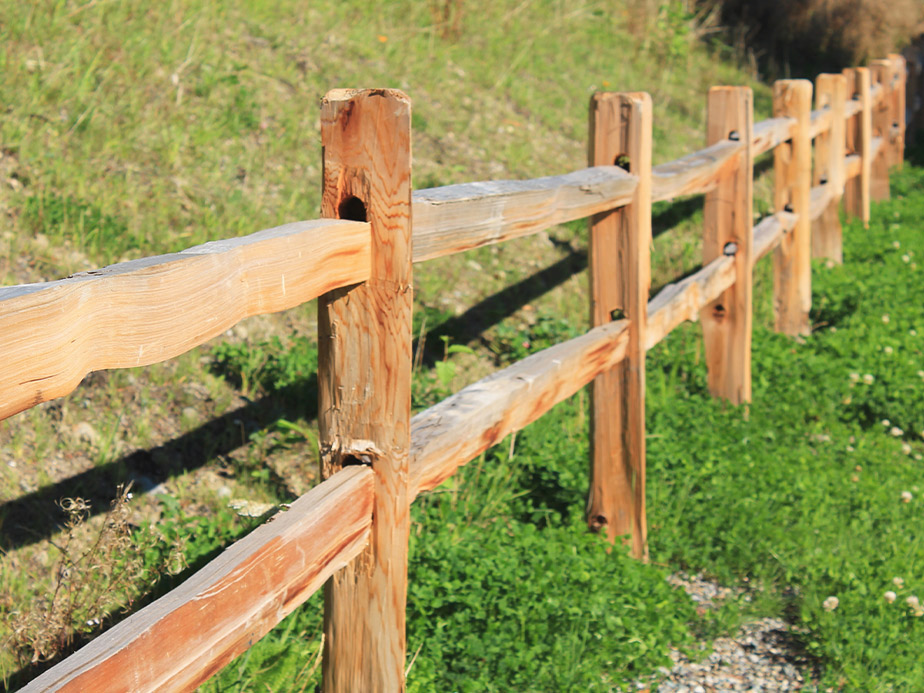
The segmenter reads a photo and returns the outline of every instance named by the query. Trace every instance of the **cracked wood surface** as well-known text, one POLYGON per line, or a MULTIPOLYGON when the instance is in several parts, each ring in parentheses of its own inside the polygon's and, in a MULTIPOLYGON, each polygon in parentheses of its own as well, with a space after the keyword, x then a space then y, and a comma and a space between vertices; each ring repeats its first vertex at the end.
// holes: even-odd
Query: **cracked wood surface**
POLYGON ((370 274, 369 224, 321 220, 293 223, 238 238, 215 241, 179 252, 122 263, 51 282, 0 288, 0 346, 5 358, 0 373, 0 419, 72 391, 90 371, 147 365, 175 357, 219 335, 245 317, 295 307, 335 287, 362 281, 370 274))

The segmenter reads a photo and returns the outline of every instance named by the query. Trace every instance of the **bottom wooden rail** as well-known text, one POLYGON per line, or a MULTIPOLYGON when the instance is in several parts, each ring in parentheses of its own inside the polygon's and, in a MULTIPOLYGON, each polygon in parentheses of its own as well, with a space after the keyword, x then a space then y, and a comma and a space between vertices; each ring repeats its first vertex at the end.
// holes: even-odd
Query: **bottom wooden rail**
POLYGON ((779 244, 785 233, 792 231, 798 221, 798 215, 787 212, 779 212, 773 215, 766 217, 753 229, 753 238, 752 261, 755 264, 779 244))
POLYGON ((27 685, 22 692, 57 691, 88 693, 190 691, 248 648, 325 583, 328 577, 359 554, 367 542, 372 513, 373 477, 371 467, 350 466, 308 492, 285 510, 236 543, 174 590, 117 625, 27 685))

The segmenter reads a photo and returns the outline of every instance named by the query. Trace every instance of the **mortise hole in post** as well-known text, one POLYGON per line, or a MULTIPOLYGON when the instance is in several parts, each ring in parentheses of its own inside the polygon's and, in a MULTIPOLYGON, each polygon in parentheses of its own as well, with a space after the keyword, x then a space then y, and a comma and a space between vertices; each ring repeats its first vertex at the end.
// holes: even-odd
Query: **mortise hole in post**
POLYGON ((740 135, 738 131, 734 130, 729 133, 727 138, 732 141, 739 141, 740 139, 740 135))
POLYGON ((860 100, 860 96, 859 92, 855 92, 852 96, 851 99, 855 101, 859 101, 860 100))
POLYGON ((616 157, 615 156, 614 165, 619 167, 628 172, 630 172, 630 163, 631 165, 630 157, 626 154, 621 154, 616 157))
POLYGON ((824 185, 828 183, 828 177, 826 176, 822 176, 819 180, 820 185, 824 185))
POLYGON ((607 518, 603 515, 597 515, 592 518, 591 527, 592 531, 598 532, 607 525, 607 518))
POLYGON ((721 319, 725 317, 726 311, 723 305, 717 304, 713 310, 713 316, 717 319, 721 319))
POLYGON ((341 460, 341 467, 345 468, 349 466, 369 466, 372 462, 365 461, 361 458, 355 455, 344 455, 341 460))
POLYGON ((791 213, 793 212, 793 208, 792 204, 786 204, 784 207, 784 211, 791 213))
POLYGON ((355 196, 351 196, 341 202, 338 208, 338 218, 344 220, 349 220, 363 222, 367 221, 366 207, 362 200, 355 196))
POLYGON ((610 317, 612 321, 617 321, 625 319, 625 314, 624 310, 620 308, 617 308, 610 311, 610 317))

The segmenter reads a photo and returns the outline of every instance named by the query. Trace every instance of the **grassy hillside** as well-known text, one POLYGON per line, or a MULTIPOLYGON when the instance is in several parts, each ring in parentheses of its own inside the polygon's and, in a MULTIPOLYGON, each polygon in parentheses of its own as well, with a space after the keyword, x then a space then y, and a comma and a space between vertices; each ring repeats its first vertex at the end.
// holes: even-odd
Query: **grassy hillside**
MULTIPOLYGON (((914 457, 920 450, 916 369, 862 344, 890 344, 891 354, 921 360, 911 331, 917 318, 890 307, 888 324, 880 316, 893 301, 911 306, 921 293, 905 251, 924 253, 910 230, 922 212, 912 204, 890 207, 879 214, 888 221, 869 235, 854 229, 845 269, 820 269, 817 322, 839 329, 797 347, 766 332, 755 333, 755 402, 748 422, 704 396, 700 343, 695 325, 669 338, 651 357, 649 411, 653 564, 610 553, 583 530, 581 516, 586 485, 586 397, 581 393, 414 505, 408 642, 411 690, 611 690, 663 663, 668 643, 695 649, 696 636, 730 628, 744 610, 786 614, 809 628, 806 643, 834 684, 900 683, 921 657, 913 645, 900 645, 896 634, 921 625, 907 609, 886 610, 878 601, 847 627, 819 608, 829 590, 843 595, 841 612, 861 603, 858 584, 874 592, 881 581, 903 574, 909 596, 919 550, 909 526, 894 521, 915 510, 914 457), (701 618, 662 578, 678 567, 705 570, 731 584, 759 585, 758 598, 701 618), (849 566, 882 546, 902 546, 887 558, 849 566), (842 553, 844 512, 861 517, 842 553), (797 367, 817 389, 796 391, 789 384, 797 367), (903 430, 903 439, 890 437, 877 420, 887 418, 903 430), (863 634, 883 631, 883 647, 868 647, 863 634), (854 277, 877 287, 875 302, 854 277), (911 503, 895 501, 901 488, 914 494, 911 503)), ((588 96, 596 89, 649 90, 655 103, 655 163, 671 159, 702 145, 705 93, 714 84, 751 84, 760 118, 769 114, 769 91, 696 43, 696 24, 673 4, 646 18, 645 33, 633 16, 604 2, 492 2, 489 6, 396 1, 372 14, 353 0, 308 8, 292 3, 2 3, 0 96, 6 108, 0 127, 0 279, 6 284, 41 280, 319 215, 319 98, 331 87, 398 86, 413 98, 415 188, 488 178, 539 177, 584 166, 588 96)), ((176 584, 228 542, 262 521, 249 516, 306 492, 317 476, 314 306, 245 321, 218 342, 162 365, 131 371, 92 374, 74 394, 0 423, 0 675, 13 687, 35 675, 44 662, 122 617, 125 603, 136 606, 176 584), (133 499, 118 484, 132 482, 133 499)), ((415 267, 415 333, 420 335, 413 404, 422 408, 491 370, 586 328, 586 230, 583 224, 415 267)), ((312 690, 318 675, 320 600, 316 596, 249 653, 227 667, 206 690, 312 690)), ((696 200, 656 208, 655 284, 663 284, 698 263, 696 200)), ((768 181, 759 182, 758 209, 765 210, 768 181)), ((770 299, 764 290, 758 312, 766 322, 770 299)))

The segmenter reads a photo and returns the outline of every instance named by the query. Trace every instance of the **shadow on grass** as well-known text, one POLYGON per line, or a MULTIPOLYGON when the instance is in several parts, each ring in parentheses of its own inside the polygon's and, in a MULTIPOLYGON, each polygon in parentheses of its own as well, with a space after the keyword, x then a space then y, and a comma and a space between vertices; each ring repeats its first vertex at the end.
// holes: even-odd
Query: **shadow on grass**
MULTIPOLYGON (((269 426, 288 412, 289 419, 297 408, 299 416, 316 417, 317 405, 317 376, 313 374, 305 380, 267 395, 217 417, 194 429, 157 447, 134 452, 1 504, 2 531, 0 535, 0 550, 9 551, 49 538, 62 529, 65 515, 56 504, 64 497, 81 497, 91 503, 91 516, 106 512, 119 484, 134 480, 144 479, 146 484, 154 486, 184 472, 200 468, 216 458, 230 453, 247 444, 250 435, 269 426)), ((291 494, 282 478, 268 470, 268 483, 284 496, 291 494)))

